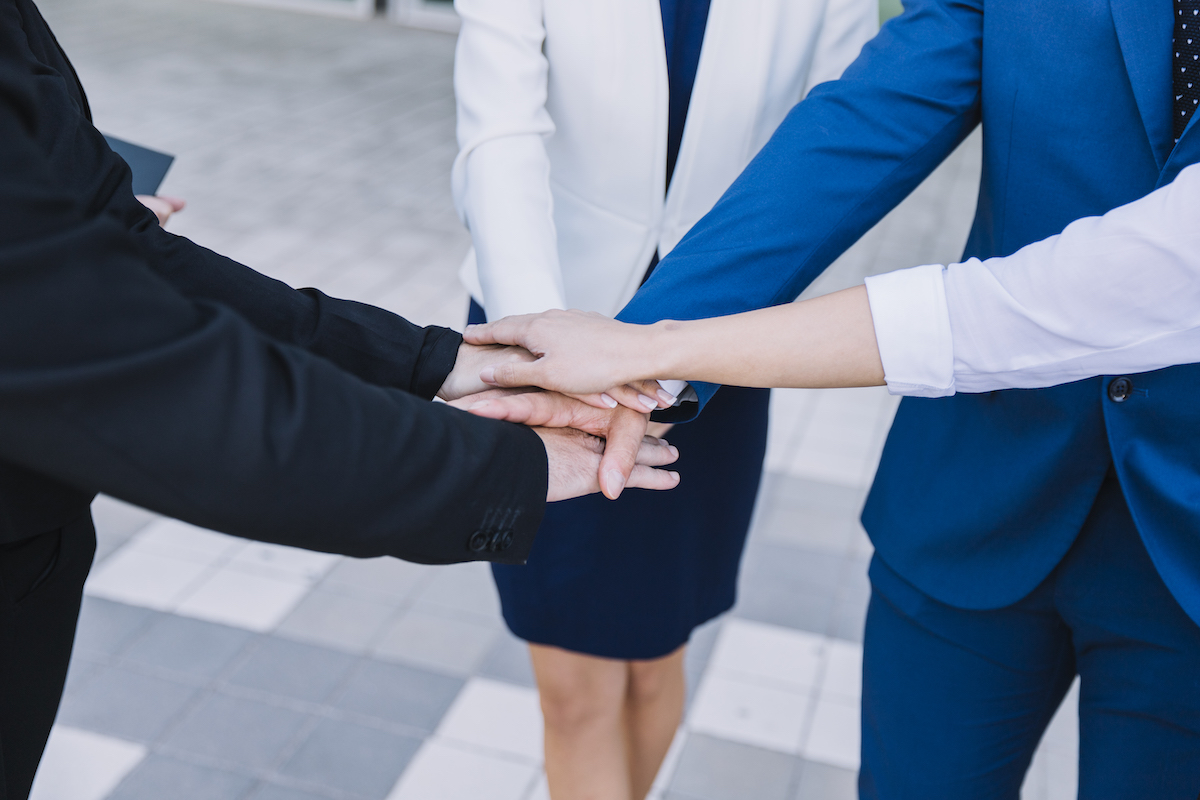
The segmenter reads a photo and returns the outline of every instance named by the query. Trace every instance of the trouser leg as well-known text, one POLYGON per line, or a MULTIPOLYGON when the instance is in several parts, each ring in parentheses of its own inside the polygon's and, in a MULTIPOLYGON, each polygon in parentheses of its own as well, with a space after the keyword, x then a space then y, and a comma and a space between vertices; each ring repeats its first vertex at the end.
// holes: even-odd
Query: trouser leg
POLYGON ((1074 548, 1057 572, 1056 605, 1072 630, 1080 679, 1080 800, 1195 800, 1200 794, 1200 627, 1183 611, 1159 576, 1138 533, 1115 478, 1110 475, 1074 548))
POLYGON ((0 548, 0 769, 3 779, 0 789, 0 800, 26 800, 61 699, 77 623, 83 588, 95 551, 95 534, 90 517, 85 517, 58 530, 0 548))
POLYGON ((903 581, 876 557, 872 570, 873 593, 867 616, 864 658, 862 767, 859 781, 861 798, 876 800, 1016 800, 1037 743, 1074 678, 1075 670, 1070 634, 1053 609, 1048 587, 1041 587, 1019 604, 996 611, 969 611, 941 604, 903 581))

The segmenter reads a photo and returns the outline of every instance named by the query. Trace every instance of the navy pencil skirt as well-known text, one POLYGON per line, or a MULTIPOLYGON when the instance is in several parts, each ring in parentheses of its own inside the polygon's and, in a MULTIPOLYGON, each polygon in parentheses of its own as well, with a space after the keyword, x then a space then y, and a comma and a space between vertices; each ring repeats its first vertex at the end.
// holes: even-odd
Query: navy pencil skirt
MULTIPOLYGON (((674 427, 666 438, 679 449, 680 486, 668 492, 628 489, 614 502, 598 494, 549 505, 526 566, 492 565, 506 624, 515 635, 527 641, 600 657, 627 660, 655 659, 669 654, 688 641, 694 628, 733 607, 738 569, 760 482, 767 437, 769 390, 723 387, 696 421, 674 427)), ((472 302, 471 323, 484 321, 482 310, 472 302)))

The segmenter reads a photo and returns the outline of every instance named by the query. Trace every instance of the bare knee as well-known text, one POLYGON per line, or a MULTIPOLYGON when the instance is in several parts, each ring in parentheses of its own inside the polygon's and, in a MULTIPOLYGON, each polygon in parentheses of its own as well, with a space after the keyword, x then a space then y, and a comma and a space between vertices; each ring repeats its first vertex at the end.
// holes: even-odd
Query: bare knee
POLYGON ((638 705, 652 705, 677 696, 682 696, 684 689, 684 676, 681 650, 670 655, 656 660, 630 662, 627 692, 627 702, 638 705))
POLYGON ((563 732, 586 729, 598 726, 619 724, 626 690, 626 662, 608 660, 560 650, 540 653, 531 647, 544 719, 548 729, 563 732))

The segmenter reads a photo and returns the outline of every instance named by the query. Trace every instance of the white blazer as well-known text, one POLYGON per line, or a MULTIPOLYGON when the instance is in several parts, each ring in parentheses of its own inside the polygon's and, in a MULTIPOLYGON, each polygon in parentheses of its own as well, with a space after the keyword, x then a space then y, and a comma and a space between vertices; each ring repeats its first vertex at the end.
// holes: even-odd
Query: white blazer
POLYGON ((713 205, 764 144, 789 111, 815 84, 837 78, 878 28, 878 0, 712 0, 697 76, 671 187, 664 199, 668 118, 668 80, 659 0, 454 0, 462 22, 454 64, 459 152, 452 170, 453 200, 475 244, 460 271, 464 284, 492 319, 554 308, 580 308, 614 316, 634 294, 656 249, 664 257, 713 205))

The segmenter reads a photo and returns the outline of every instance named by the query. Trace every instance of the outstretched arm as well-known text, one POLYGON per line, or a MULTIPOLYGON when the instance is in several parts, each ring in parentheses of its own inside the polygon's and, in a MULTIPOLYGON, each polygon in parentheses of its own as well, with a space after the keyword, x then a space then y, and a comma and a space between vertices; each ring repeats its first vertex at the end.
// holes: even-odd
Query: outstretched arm
POLYGON ((893 393, 924 396, 1056 385, 1100 374, 1146 371, 1200 360, 1200 229, 1194 223, 1200 203, 1200 164, 1182 171, 1172 184, 1103 216, 1076 220, 1061 234, 1028 246, 1008 257, 943 266, 933 265, 868 278, 868 285, 785 306, 706 320, 630 325, 579 312, 557 312, 509 319, 467 330, 467 341, 520 343, 541 356, 536 362, 499 367, 491 377, 498 385, 536 385, 561 391, 586 392, 653 376, 759 387, 824 387, 887 384, 893 393))

